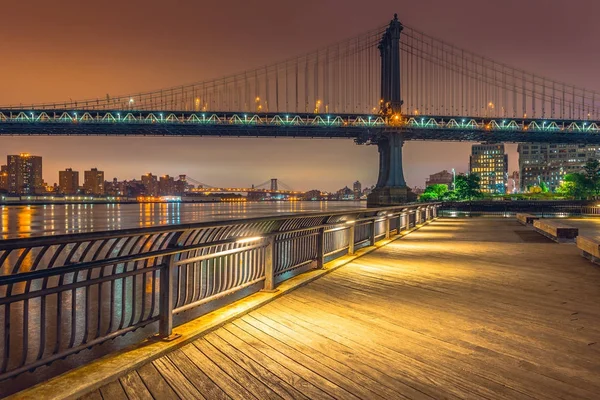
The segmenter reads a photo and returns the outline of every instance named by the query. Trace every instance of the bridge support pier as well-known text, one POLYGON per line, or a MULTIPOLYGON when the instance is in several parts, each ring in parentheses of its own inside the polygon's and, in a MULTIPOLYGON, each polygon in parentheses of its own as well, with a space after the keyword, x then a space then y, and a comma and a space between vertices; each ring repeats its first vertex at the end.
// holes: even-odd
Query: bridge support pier
POLYGON ((402 156, 403 138, 401 133, 387 133, 378 139, 377 143, 380 157, 379 171, 379 175, 376 187, 367 199, 367 203, 368 207, 378 207, 392 205, 402 204, 410 201, 414 201, 415 197, 407 186, 403 175, 402 156))

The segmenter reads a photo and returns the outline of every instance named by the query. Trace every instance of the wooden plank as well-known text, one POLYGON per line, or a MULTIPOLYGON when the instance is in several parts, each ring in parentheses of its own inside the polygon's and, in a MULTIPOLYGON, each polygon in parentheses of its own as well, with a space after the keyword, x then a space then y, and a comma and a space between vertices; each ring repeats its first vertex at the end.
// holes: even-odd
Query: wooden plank
POLYGON ((342 328, 341 335, 350 340, 356 345, 365 345, 367 350, 384 359, 391 357, 390 363, 401 363, 403 370, 412 373, 413 379, 426 385, 427 379, 423 380, 423 373, 428 377, 433 377, 445 391, 450 391, 455 395, 462 398, 472 396, 471 392, 481 390, 472 384, 476 383, 486 392, 493 387, 497 392, 494 397, 501 397, 502 392, 508 391, 504 398, 519 398, 518 394, 506 389, 498 382, 497 377, 484 374, 480 368, 471 365, 473 361, 471 358, 474 348, 465 348, 444 342, 434 338, 404 330, 399 330, 393 325, 383 325, 368 316, 364 316, 360 323, 344 324, 344 318, 333 314, 327 313, 320 317, 315 317, 327 330, 337 326, 338 333, 342 328), (381 332, 377 334, 372 334, 374 329, 381 332), (366 342, 363 338, 370 338, 366 342), (331 322, 326 322, 322 318, 331 322))
POLYGON ((280 379, 309 398, 313 398, 334 399, 309 381, 289 370, 285 366, 256 349, 251 345, 245 342, 225 329, 220 329, 206 336, 210 338, 213 334, 226 343, 240 352, 263 368, 271 372, 280 379))
POLYGON ((279 340, 305 356, 304 360, 312 359, 311 363, 320 363, 339 373, 377 396, 384 398, 410 398, 399 391, 394 390, 394 380, 385 374, 367 367, 358 359, 347 354, 337 352, 331 344, 323 345, 317 344, 326 340, 313 339, 309 343, 313 345, 306 344, 303 337, 292 330, 277 324, 257 313, 243 317, 242 320, 262 332, 279 340))
POLYGON ((231 323, 241 330, 259 340, 271 349, 275 350, 281 354, 286 356, 334 384, 358 398, 367 398, 374 399, 383 398, 382 396, 369 390, 355 382, 349 377, 345 376, 342 372, 329 367, 317 360, 309 357, 301 352, 296 350, 291 346, 281 341, 277 338, 264 333, 249 324, 243 319, 239 319, 231 323))
POLYGON ((179 397, 183 399, 206 399, 182 373, 168 357, 162 357, 152 362, 161 375, 162 375, 179 397))
POLYGON ((179 398, 168 383, 152 363, 149 363, 136 370, 145 385, 155 399, 175 399, 179 398))
POLYGON ((215 332, 215 333, 230 344, 241 350, 256 361, 261 363, 264 367, 268 367, 277 375, 289 384, 298 389, 305 389, 301 392, 310 398, 320 398, 327 399, 342 398, 350 394, 309 370, 285 356, 269 350, 264 344, 231 325, 227 325, 215 332))
POLYGON ((253 394, 220 369, 216 364, 195 346, 192 343, 183 347, 180 351, 187 356, 197 369, 200 369, 224 391, 229 396, 234 399, 252 399, 256 398, 253 394))
MULTIPOLYGON (((589 343, 588 333, 568 332, 554 324, 550 324, 546 316, 551 310, 540 309, 538 312, 539 316, 535 318, 526 314, 522 314, 505 305, 494 305, 490 307, 485 304, 491 302, 480 298, 477 307, 478 312, 474 314, 472 302, 453 299, 454 306, 451 310, 447 308, 445 303, 427 304, 427 299, 414 298, 404 300, 399 307, 408 309, 412 311, 431 313, 430 307, 445 313, 447 318, 463 317, 472 321, 478 321, 483 325, 499 327, 500 331, 505 330, 504 326, 506 319, 511 317, 508 313, 513 314, 511 324, 512 332, 520 335, 519 339, 532 341, 536 340, 537 333, 543 328, 546 332, 546 336, 550 335, 558 340, 563 340, 568 344, 575 346, 589 343), (501 315, 506 310, 498 310, 498 308, 506 308, 507 315, 501 315), (457 307, 460 303, 461 307, 457 307)), ((346 289, 328 286, 326 290, 331 290, 341 293, 346 289)), ((398 310, 397 315, 401 315, 402 310, 398 310)), ((373 297, 380 296, 373 292, 373 297)), ((541 351, 545 350, 542 346, 541 351)))
POLYGON ((126 394, 118 380, 116 380, 100 388, 100 392, 103 399, 108 400, 126 400, 128 399, 126 394))
POLYGON ((429 399, 442 397, 448 395, 434 389, 430 395, 424 394, 431 390, 429 385, 421 386, 415 385, 413 380, 404 373, 404 367, 400 372, 381 362, 382 358, 374 355, 372 351, 368 351, 348 341, 340 340, 338 336, 327 330, 318 332, 314 329, 307 328, 307 324, 302 325, 298 319, 290 320, 287 313, 279 311, 275 304, 271 304, 268 309, 261 309, 250 314, 264 323, 285 331, 288 335, 292 336, 297 340, 323 353, 328 352, 337 360, 344 363, 358 372, 370 377, 382 386, 381 390, 392 398, 402 396, 414 399, 429 399), (388 388, 398 394, 390 393, 388 388))
POLYGON ((194 364, 183 349, 182 349, 171 352, 168 357, 186 377, 202 395, 211 400, 229 399, 230 397, 210 378, 206 375, 204 371, 194 364))
POLYGON ((131 400, 152 400, 153 398, 152 394, 148 390, 146 386, 136 371, 132 371, 119 379, 124 390, 125 390, 127 397, 131 400))
POLYGON ((80 396, 80 400, 103 400, 100 390, 96 390, 94 391, 89 393, 81 397, 80 396))
MULTIPOLYGON (((345 331, 350 331, 359 337, 364 335, 368 335, 373 326, 378 326, 381 331, 396 333, 387 337, 375 336, 373 340, 380 345, 392 351, 400 351, 399 356, 405 354, 424 363, 422 367, 424 371, 433 366, 430 372, 443 381, 449 378, 462 380, 464 385, 472 390, 481 391, 487 391, 491 383, 482 384, 477 387, 471 385, 470 381, 477 381, 472 374, 466 382, 459 376, 454 376, 453 371, 436 365, 445 365, 439 360, 434 359, 427 361, 427 354, 437 354, 436 347, 445 347, 447 343, 469 351, 468 363, 473 363, 481 357, 481 371, 489 372, 490 365, 494 365, 500 372, 498 376, 511 373, 511 369, 506 367, 513 365, 522 367, 523 363, 518 361, 522 358, 516 350, 512 355, 506 353, 504 340, 495 343, 484 341, 477 335, 466 337, 458 335, 459 330, 430 325, 423 326, 423 317, 400 314, 403 320, 399 322, 390 322, 391 317, 389 313, 375 319, 371 314, 363 315, 338 306, 340 299, 335 292, 330 290, 331 298, 319 297, 314 298, 321 309, 335 310, 334 315, 330 314, 327 319, 337 322, 331 325, 333 329, 339 329, 347 324, 345 331), (433 337, 437 342, 433 345, 427 345, 427 337, 433 337), (410 324, 415 331, 406 328, 411 320, 415 320, 414 324, 410 324), (349 326, 346 321, 355 319, 349 326), (362 323, 354 322, 363 319, 362 323), (366 332, 360 335, 361 329, 366 332), (420 347, 422 351, 414 351, 420 347), (338 317, 345 314, 344 318, 338 317), (407 346, 410 342, 414 345, 407 346)), ((573 377, 569 379, 572 383, 565 385, 555 378, 551 380, 548 376, 553 370, 547 370, 542 374, 535 374, 529 373, 518 377, 526 380, 519 390, 531 395, 542 388, 551 388, 557 393, 578 393, 585 398, 595 386, 588 381, 573 377), (584 386, 586 390, 579 388, 584 386)), ((521 354, 530 354, 532 349, 520 346, 521 354)), ((352 304, 352 308, 358 308, 362 305, 358 302, 352 304)), ((306 307, 303 304, 295 310, 299 312, 306 307)), ((537 368, 544 368, 544 361, 541 361, 537 368)), ((539 353, 540 361, 547 357, 539 353)), ((550 360, 545 364, 554 365, 554 361, 550 360)), ((575 369, 584 372, 580 366, 575 369)), ((320 292, 313 295, 320 297, 320 292)), ((370 312, 376 308, 369 308, 370 312)))
MULTIPOLYGON (((284 399, 288 400, 301 399, 308 399, 303 394, 271 371, 277 363, 269 363, 269 370, 256 362, 238 349, 231 345, 214 333, 209 333, 204 339, 227 356, 231 360, 267 385, 280 396, 284 399)), ((307 386, 300 386, 300 390, 307 386)))
MULTIPOLYGON (((432 384, 442 389, 443 397, 464 398, 474 397, 494 399, 498 398, 511 399, 520 397, 514 393, 503 393, 510 390, 496 382, 470 373, 464 367, 469 363, 459 364, 454 368, 450 367, 448 361, 439 357, 439 351, 434 347, 425 347, 416 340, 407 342, 405 337, 394 332, 386 333, 386 326, 381 326, 375 321, 361 325, 353 322, 348 323, 346 318, 330 313, 326 315, 327 323, 323 318, 317 317, 311 310, 306 319, 316 319, 329 329, 337 331, 343 336, 351 339, 356 344, 366 344, 368 350, 381 359, 392 370, 401 368, 413 381, 422 386, 425 393, 432 394, 426 387, 432 384)), ((329 308, 328 304, 321 302, 319 308, 324 309, 329 308)), ((298 312, 298 308, 293 310, 298 312)))
MULTIPOLYGON (((401 390, 412 398, 418 399, 424 396, 435 399, 442 398, 459 398, 451 394, 445 389, 437 385, 432 385, 430 378, 423 375, 419 367, 414 368, 409 363, 403 362, 401 368, 390 367, 398 364, 399 360, 391 358, 389 354, 381 351, 381 349, 370 346, 369 336, 364 336, 365 340, 355 341, 350 338, 345 337, 339 329, 334 329, 329 326, 321 326, 319 318, 314 315, 308 316, 293 312, 291 308, 278 302, 273 302, 267 306, 269 313, 275 314, 279 317, 278 321, 282 322, 285 319, 290 320, 294 323, 293 328, 303 332, 308 331, 326 337, 332 342, 338 344, 342 353, 355 353, 357 358, 367 361, 374 368, 394 378, 398 385, 398 389, 401 390)), ((326 345, 331 346, 330 341, 326 345)))
POLYGON ((240 367, 205 340, 197 340, 192 344, 217 366, 222 370, 211 376, 215 382, 228 386, 235 382, 242 388, 243 388, 259 399, 281 399, 281 397, 269 387, 242 368, 240 367))

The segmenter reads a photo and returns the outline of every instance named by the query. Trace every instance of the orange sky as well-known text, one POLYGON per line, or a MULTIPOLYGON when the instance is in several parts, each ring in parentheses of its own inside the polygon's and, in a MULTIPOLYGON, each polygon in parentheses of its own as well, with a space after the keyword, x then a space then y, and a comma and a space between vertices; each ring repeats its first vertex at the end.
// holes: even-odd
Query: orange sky
MULTIPOLYGON (((0 104, 26 103, 111 96, 193 82, 247 69, 299 54, 383 24, 397 11, 402 22, 460 46, 509 64, 592 89, 599 89, 597 73, 600 68, 600 25, 595 21, 600 12, 600 2, 593 0, 452 0, 380 0, 307 0, 295 2, 288 0, 171 1, 105 0, 101 2, 58 0, 53 2, 31 0, 2 4, 0 17, 0 104)), ((44 157, 44 177, 50 184, 57 181, 59 169, 72 167, 81 171, 93 167, 105 170, 107 178, 131 179, 149 171, 158 174, 186 174, 207 184, 243 186, 276 177, 297 190, 316 188, 333 190, 359 179, 365 184, 374 184, 377 172, 377 152, 374 147, 356 146, 351 141, 325 140, 167 138, 63 138, 1 137, 0 142, 0 161, 8 154, 27 152, 44 157)), ((424 142, 405 144, 405 175, 410 186, 423 186, 426 175, 444 169, 467 170, 469 144, 424 142)), ((512 170, 517 168, 515 146, 511 144, 509 156, 512 170)))

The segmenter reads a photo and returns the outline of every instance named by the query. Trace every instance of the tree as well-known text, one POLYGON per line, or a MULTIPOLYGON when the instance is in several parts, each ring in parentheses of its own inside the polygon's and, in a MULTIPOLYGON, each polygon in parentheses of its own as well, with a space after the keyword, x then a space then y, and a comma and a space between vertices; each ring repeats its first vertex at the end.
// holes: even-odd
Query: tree
POLYGON ((556 191, 563 196, 572 198, 576 199, 580 199, 587 198, 590 193, 590 182, 587 177, 584 173, 572 173, 564 176, 561 184, 556 191))
POLYGON ((589 159, 586 163, 583 170, 583 174, 586 180, 585 184, 590 194, 597 195, 600 193, 600 162, 595 159, 589 159))
POLYGON ((459 200, 471 200, 483 197, 480 187, 480 178, 478 175, 474 174, 465 175, 461 174, 461 175, 456 176, 455 182, 456 194, 459 200))
POLYGON ((421 201, 428 201, 439 200, 443 199, 445 195, 448 191, 448 187, 443 184, 435 184, 427 187, 423 193, 420 198, 421 201))
POLYGON ((420 196, 419 200, 425 202, 430 201, 434 201, 439 200, 435 193, 431 192, 425 192, 420 196))
POLYGON ((540 188, 542 193, 547 193, 549 192, 549 188, 547 184, 546 183, 542 181, 541 183, 540 181, 540 188))

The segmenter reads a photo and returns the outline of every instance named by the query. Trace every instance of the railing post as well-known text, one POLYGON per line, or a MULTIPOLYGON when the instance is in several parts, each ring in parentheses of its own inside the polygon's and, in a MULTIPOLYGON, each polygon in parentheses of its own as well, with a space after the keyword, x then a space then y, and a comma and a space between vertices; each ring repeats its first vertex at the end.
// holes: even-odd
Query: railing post
MULTIPOLYGON (((174 298, 174 285, 175 265, 177 253, 165 256, 164 261, 164 266, 161 272, 159 286, 159 337, 167 341, 175 339, 181 336, 180 334, 173 334, 173 320, 174 298)), ((174 248, 178 247, 178 241, 184 231, 180 231, 175 233, 169 242, 167 248, 174 248)))
POLYGON ((160 305, 159 336, 164 340, 173 340, 181 335, 173 334, 173 314, 174 302, 173 277, 175 270, 174 261, 175 263, 175 255, 170 255, 165 257, 166 258, 165 267, 161 270, 160 281, 160 305))
POLYGON ((403 213, 401 212, 398 216, 398 223, 397 234, 400 235, 402 230, 403 213))
POLYGON ((375 217, 372 221, 370 228, 369 245, 374 247, 375 243, 376 223, 376 220, 375 217))
POLYGON ((385 228, 385 239, 389 239, 390 237, 390 217, 388 216, 386 216, 386 218, 384 222, 385 228))
POLYGON ((263 291, 268 292, 276 292, 277 290, 275 287, 275 258, 274 260, 275 250, 274 248, 275 244, 275 236, 273 235, 267 237, 267 245, 265 249, 265 278, 263 291))
POLYGON ((317 239, 317 269, 323 269, 324 267, 325 241, 325 228, 323 227, 319 229, 317 239))
POLYGON ((349 228, 348 232, 349 238, 349 243, 348 254, 352 255, 355 251, 355 225, 356 224, 352 223, 349 228))

